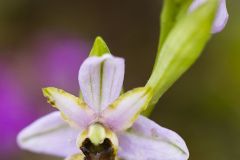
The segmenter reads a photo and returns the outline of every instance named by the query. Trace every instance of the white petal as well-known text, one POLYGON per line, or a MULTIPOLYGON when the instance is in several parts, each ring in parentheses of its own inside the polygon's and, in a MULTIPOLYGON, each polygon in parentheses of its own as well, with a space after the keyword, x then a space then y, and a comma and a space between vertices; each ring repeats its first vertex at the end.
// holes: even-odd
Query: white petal
POLYGON ((112 104, 103 112, 101 121, 110 128, 115 131, 118 131, 125 130, 130 127, 131 127, 134 122, 137 118, 140 113, 146 108, 152 96, 152 92, 150 88, 144 87, 140 88, 138 88, 128 92, 122 95, 112 104))
POLYGON ((109 54, 107 54, 101 57, 90 57, 85 60, 80 68, 79 72, 79 76, 78 78, 83 97, 86 103, 97 112, 99 112, 104 109, 117 98, 120 94, 123 82, 124 74, 124 59, 114 57, 109 54))
MULTIPOLYGON (((219 7, 217 13, 212 29, 212 33, 216 33, 222 31, 224 28, 228 20, 229 15, 228 14, 226 6, 226 0, 219 0, 219 7)), ((194 0, 190 7, 190 11, 192 11, 199 7, 201 5, 205 2, 207 1, 205 0, 194 0)))
POLYGON ((147 117, 140 116, 138 120, 134 124, 131 130, 125 133, 121 133, 118 135, 119 141, 120 146, 118 154, 119 158, 130 160, 136 159, 141 160, 187 160, 189 157, 189 152, 185 143, 183 139, 179 135, 172 131, 168 129, 164 128, 160 126, 154 122, 146 118, 147 117))
POLYGON ((23 149, 24 149, 38 153, 50 154, 52 155, 64 157, 74 154, 79 153, 80 151, 76 146, 76 139, 78 135, 82 131, 71 128, 63 119, 62 121, 61 117, 60 112, 56 111, 45 116, 36 121, 26 128, 20 132, 17 138, 18 145, 23 149))
POLYGON ((57 108, 61 111, 63 117, 70 125, 75 126, 81 128, 86 128, 94 119, 94 113, 81 99, 70 94, 62 90, 53 87, 49 87, 43 89, 44 96, 48 98, 49 103, 53 106, 57 108))

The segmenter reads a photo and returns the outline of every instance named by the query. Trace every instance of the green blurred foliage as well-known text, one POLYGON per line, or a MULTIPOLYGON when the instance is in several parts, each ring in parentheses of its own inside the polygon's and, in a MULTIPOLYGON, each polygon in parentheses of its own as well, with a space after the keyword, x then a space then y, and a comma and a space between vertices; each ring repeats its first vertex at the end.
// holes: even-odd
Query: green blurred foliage
MULTIPOLYGON (((43 31, 58 32, 67 32, 78 35, 88 41, 93 42, 95 37, 100 35, 105 39, 113 54, 126 58, 126 69, 125 88, 130 89, 139 86, 143 86, 147 81, 152 69, 157 48, 159 29, 159 15, 162 1, 158 0, 152 0, 112 1, 108 0, 102 1, 91 1, 75 0, 71 1, 55 0, 48 1, 44 0, 13 0, 9 1, 0 1, 0 43, 1 55, 16 58, 19 56, 18 49, 27 45, 33 35, 43 31)), ((160 100, 151 117, 160 124, 177 132, 186 140, 189 148, 192 160, 237 160, 240 156, 239 147, 240 149, 240 92, 240 22, 239 13, 240 1, 230 0, 227 3, 230 16, 229 22, 224 31, 214 36, 207 46, 202 55, 189 71, 180 78, 166 93, 160 100)), ((15 159, 22 160, 36 160, 45 159, 54 160, 55 158, 47 156, 38 155, 22 151, 15 155, 15 159)), ((26 56, 31 53, 22 53, 20 54, 26 56)))

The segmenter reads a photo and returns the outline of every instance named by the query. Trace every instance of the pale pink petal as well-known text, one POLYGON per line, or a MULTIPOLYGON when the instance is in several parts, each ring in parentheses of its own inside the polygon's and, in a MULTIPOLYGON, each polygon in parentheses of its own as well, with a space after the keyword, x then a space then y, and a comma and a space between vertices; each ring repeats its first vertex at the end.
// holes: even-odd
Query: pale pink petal
POLYGON ((226 25, 229 17, 226 6, 226 1, 224 0, 219 0, 221 1, 220 4, 217 15, 215 19, 213 29, 212 27, 212 32, 215 33, 222 31, 226 25))
POLYGON ((140 88, 137 88, 122 95, 112 104, 103 112, 101 121, 111 129, 115 131, 118 131, 125 130, 130 127, 131 127, 134 122, 138 117, 138 116, 147 106, 152 96, 152 92, 150 88, 144 87, 140 88))
MULTIPOLYGON (((212 29, 212 33, 216 33, 222 31, 224 28, 228 20, 229 15, 228 14, 226 6, 226 0, 219 0, 219 7, 217 13, 212 29)), ((205 2, 207 1, 205 0, 194 0, 190 7, 190 11, 192 11, 199 7, 201 5, 205 2)))
POLYGON ((81 90, 84 100, 88 105, 98 113, 104 109, 117 98, 120 94, 122 88, 124 75, 124 59, 111 56, 110 54, 105 54, 104 56, 100 57, 90 57, 85 60, 80 68, 79 73, 79 77, 78 77, 81 90))
POLYGON ((54 107, 55 107, 61 111, 63 117, 71 126, 80 128, 84 129, 85 128, 95 119, 94 112, 78 97, 76 97, 60 89, 59 89, 52 87, 47 87, 49 88, 44 88, 43 91, 44 96, 48 98, 48 102, 54 107))
POLYGON ((31 151, 38 153, 42 153, 47 154, 64 157, 74 154, 78 153, 80 152, 78 148, 76 146, 76 140, 77 136, 81 133, 81 130, 70 128, 70 126, 63 120, 61 118, 60 112, 56 111, 49 114, 43 117, 36 121, 26 128, 22 130, 19 134, 17 138, 18 145, 23 149, 31 151))
POLYGON ((189 152, 185 143, 183 139, 175 132, 160 126, 146 117, 140 116, 133 126, 129 131, 122 132, 118 134, 119 142, 120 147, 118 153, 119 158, 130 160, 134 159, 143 160, 187 160, 189 157, 189 152))

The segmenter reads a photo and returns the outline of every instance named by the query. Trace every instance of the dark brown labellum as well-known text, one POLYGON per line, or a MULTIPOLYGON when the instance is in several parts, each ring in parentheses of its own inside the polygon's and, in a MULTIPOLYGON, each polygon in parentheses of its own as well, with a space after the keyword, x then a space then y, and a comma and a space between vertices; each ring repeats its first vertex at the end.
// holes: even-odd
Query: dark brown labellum
POLYGON ((113 146, 111 141, 107 138, 105 139, 103 143, 97 146, 91 143, 91 141, 87 138, 83 143, 81 147, 80 148, 85 156, 85 160, 113 160, 115 159, 115 155, 113 146))

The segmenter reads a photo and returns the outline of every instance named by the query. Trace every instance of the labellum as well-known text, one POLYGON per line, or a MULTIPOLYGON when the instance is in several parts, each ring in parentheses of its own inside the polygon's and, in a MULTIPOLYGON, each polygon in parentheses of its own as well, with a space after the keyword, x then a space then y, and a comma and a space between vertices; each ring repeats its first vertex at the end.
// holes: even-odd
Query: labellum
POLYGON ((117 138, 116 138, 114 133, 109 129, 102 124, 97 122, 90 125, 87 130, 86 130, 81 134, 80 135, 78 140, 77 143, 80 149, 85 156, 85 160, 115 160, 116 155, 118 146, 117 138))
POLYGON ((81 150, 85 156, 85 160, 113 160, 115 159, 115 155, 113 146, 111 140, 107 138, 103 141, 104 142, 98 145, 95 145, 91 142, 89 138, 88 138, 83 142, 82 147, 80 147, 81 150))

